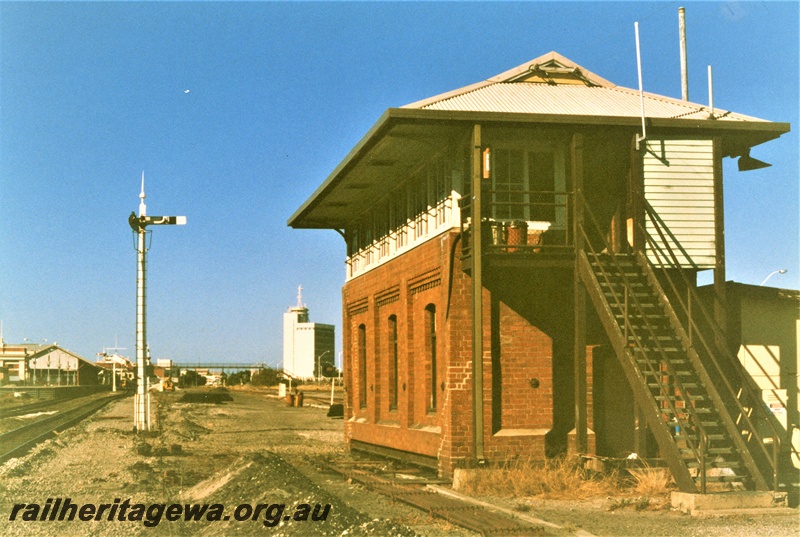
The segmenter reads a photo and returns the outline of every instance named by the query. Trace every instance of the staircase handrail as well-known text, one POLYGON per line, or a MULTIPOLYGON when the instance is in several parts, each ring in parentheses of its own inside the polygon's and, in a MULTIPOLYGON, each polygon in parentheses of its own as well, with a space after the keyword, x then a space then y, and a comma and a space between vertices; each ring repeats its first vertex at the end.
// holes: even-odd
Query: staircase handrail
MULTIPOLYGON (((777 474, 778 462, 774 455, 775 449, 770 453, 764 444, 764 440, 750 414, 728 379, 712 348, 695 321, 691 311, 691 302, 695 303, 702 319, 711 330, 718 341, 725 341, 724 334, 703 304, 694 288, 695 283, 690 281, 686 273, 686 269, 699 267, 684 249, 680 252, 692 267, 683 266, 664 234, 669 234, 676 244, 680 244, 655 210, 646 199, 642 199, 645 212, 652 223, 667 251, 656 241, 640 222, 636 222, 647 241, 650 251, 654 253, 662 273, 670 285, 674 295, 686 316, 689 338, 695 333, 715 370, 716 375, 721 379, 730 399, 735 402, 737 410, 746 423, 750 435, 755 437, 756 441, 767 460, 771 461, 773 477, 773 487, 777 489, 777 474), (687 302, 684 301, 672 278, 666 270, 667 263, 681 275, 687 294, 687 302)), ((740 391, 748 395, 753 402, 752 406, 768 425, 773 435, 773 444, 782 444, 781 433, 771 419, 763 403, 761 395, 756 393, 747 382, 742 381, 740 391)), ((732 364, 738 363, 738 359, 725 344, 716 346, 730 359, 732 364)), ((648 261, 647 265, 652 269, 655 264, 648 261)))
MULTIPOLYGON (((689 400, 682 410, 693 419, 688 421, 681 418, 681 414, 670 398, 670 389, 674 391, 676 387, 684 399, 688 399, 689 393, 683 386, 679 375, 675 374, 671 375, 674 379, 674 385, 665 384, 662 379, 665 374, 672 373, 670 365, 663 348, 635 293, 630 293, 636 307, 658 351, 657 354, 664 358, 660 362, 666 365, 668 371, 656 370, 650 360, 645 360, 650 371, 656 380, 659 390, 671 411, 677 425, 684 431, 691 431, 692 427, 696 428, 702 437, 709 438, 701 420, 689 400)), ((622 277, 626 290, 631 288, 630 282, 617 256, 609 246, 602 233, 601 228, 596 218, 580 191, 578 201, 589 218, 601 238, 602 244, 622 277)), ((584 226, 580 224, 579 229, 583 236, 585 244, 600 269, 604 279, 618 307, 623 311, 627 309, 612 286, 607 272, 599 261, 599 255, 592 245, 584 226)), ((701 466, 705 466, 705 452, 698 447, 691 436, 685 435, 687 445, 695 458, 701 466)), ((629 331, 639 349, 646 355, 645 347, 631 323, 629 315, 623 315, 625 326, 629 331)))
MULTIPOLYGON (((663 230, 678 248, 681 254, 690 264, 692 269, 699 270, 699 266, 694 261, 674 234, 648 201, 644 200, 646 210, 657 220, 658 224, 655 228, 663 230)), ((778 386, 753 353, 747 346, 743 346, 744 350, 753 360, 756 363, 763 374, 769 380, 773 387, 770 391, 776 398, 780 399, 777 392, 778 386)), ((711 328, 715 330, 715 335, 721 335, 719 328, 714 322, 711 328)), ((675 268, 688 268, 683 266, 673 257, 673 262, 678 264, 675 268)), ((692 323, 691 327, 697 328, 696 323, 692 323)), ((649 234, 645 231, 644 236, 648 238, 649 234)), ((775 361, 774 355, 768 350, 768 351, 775 361)), ((690 331, 689 336, 691 340, 692 333, 690 331)), ((676 293, 676 296, 680 298, 680 294, 676 293)), ((712 318, 707 313, 707 317, 712 318)), ((702 306, 702 302, 698 302, 702 306)), ((656 252, 657 257, 659 252, 656 252)))

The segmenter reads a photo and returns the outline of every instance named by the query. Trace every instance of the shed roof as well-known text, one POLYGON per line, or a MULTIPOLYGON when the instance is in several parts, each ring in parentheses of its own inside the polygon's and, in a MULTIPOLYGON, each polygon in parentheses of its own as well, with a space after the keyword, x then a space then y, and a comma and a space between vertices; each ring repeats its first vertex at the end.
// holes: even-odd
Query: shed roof
POLYGON ((74 364, 83 366, 100 367, 75 353, 53 344, 39 349, 29 358, 29 367, 32 369, 59 369, 65 364, 74 364))
MULTIPOLYGON (((451 141, 465 136, 470 125, 476 122, 614 127, 638 129, 641 123, 641 109, 639 92, 608 81, 555 52, 550 52, 487 80, 387 111, 303 205, 289 218, 288 225, 297 228, 341 229, 364 212, 374 201, 386 195, 398 181, 402 181, 413 166, 451 141)), ((778 123, 715 108, 712 113, 707 106, 649 93, 644 93, 644 110, 649 127, 676 133, 690 132, 694 135, 722 135, 725 156, 737 156, 745 153, 748 148, 775 138, 789 131, 788 123, 778 123)))

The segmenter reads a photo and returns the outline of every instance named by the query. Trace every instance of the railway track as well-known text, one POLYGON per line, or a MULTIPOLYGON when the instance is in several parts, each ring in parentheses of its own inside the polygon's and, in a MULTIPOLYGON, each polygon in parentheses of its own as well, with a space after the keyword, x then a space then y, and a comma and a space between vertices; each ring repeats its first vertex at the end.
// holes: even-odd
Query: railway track
POLYGON ((543 525, 532 523, 510 515, 491 511, 478 505, 468 503, 456 497, 439 494, 427 487, 428 484, 441 482, 436 479, 427 480, 423 478, 411 484, 405 478, 401 482, 393 477, 381 476, 375 471, 381 465, 373 461, 351 464, 338 462, 328 462, 326 468, 362 485, 371 490, 389 497, 393 501, 398 501, 426 512, 431 516, 478 533, 486 537, 515 536, 542 536, 551 535, 543 525))
MULTIPOLYGON (((124 396, 126 394, 118 394, 92 398, 78 405, 66 409, 62 400, 59 411, 32 422, 4 433, 0 434, 0 462, 23 453, 38 443, 50 437, 56 432, 63 430, 85 419, 110 402, 124 396)), ((59 407, 51 404, 50 408, 59 407)))
POLYGON ((52 410, 58 410, 64 407, 65 404, 87 397, 93 397, 90 395, 85 395, 80 397, 60 399, 49 399, 27 404, 0 408, 0 419, 8 418, 52 410))
POLYGON ((47 400, 34 403, 4 408, 0 409, 0 419, 8 418, 48 410, 52 408, 58 408, 59 404, 63 404, 65 402, 61 400, 47 400))

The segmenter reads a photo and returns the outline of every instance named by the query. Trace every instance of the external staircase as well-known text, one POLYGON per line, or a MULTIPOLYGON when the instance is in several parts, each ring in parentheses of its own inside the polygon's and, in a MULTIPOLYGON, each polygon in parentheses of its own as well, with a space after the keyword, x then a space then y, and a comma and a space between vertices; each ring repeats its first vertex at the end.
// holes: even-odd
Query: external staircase
MULTIPOLYGON (((687 256, 674 241, 651 208, 646 206, 646 215, 655 224, 648 229, 649 235, 640 227, 648 247, 643 251, 613 253, 606 243, 596 248, 598 233, 588 234, 583 223, 578 228, 584 246, 576 251, 580 278, 597 312, 641 410, 678 487, 684 492, 706 492, 706 484, 714 482, 736 483, 748 490, 785 490, 797 478, 790 462, 791 449, 786 450, 785 433, 748 383, 737 358, 722 343, 724 337, 696 295, 693 273, 677 261, 687 256)), ((588 207, 584 207, 588 224, 600 229, 588 207)))

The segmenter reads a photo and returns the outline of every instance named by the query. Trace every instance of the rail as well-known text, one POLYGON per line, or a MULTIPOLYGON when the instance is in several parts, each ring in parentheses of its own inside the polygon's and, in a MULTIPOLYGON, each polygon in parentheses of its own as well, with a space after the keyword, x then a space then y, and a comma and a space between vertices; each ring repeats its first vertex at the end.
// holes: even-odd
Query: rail
MULTIPOLYGON (((76 398, 68 399, 54 399, 40 401, 33 403, 15 406, 12 406, 0 409, 0 419, 8 418, 39 412, 53 408, 63 407, 66 401, 80 399, 80 397, 76 398)), ((81 396, 85 398, 90 396, 81 396)))
MULTIPOLYGON (((573 238, 568 224, 572 216, 572 203, 573 193, 565 191, 530 191, 484 188, 481 193, 483 197, 482 207, 483 245, 485 253, 522 254, 561 253, 572 253, 573 238)), ((461 227, 462 235, 465 239, 462 247, 462 256, 471 256, 471 196, 464 196, 459 201, 461 217, 461 227)))
MULTIPOLYGON (((495 507, 473 501, 468 503, 456 493, 443 494, 431 486, 448 482, 437 478, 426 478, 421 475, 412 479, 398 477, 397 473, 404 473, 403 468, 396 468, 395 463, 384 460, 368 460, 366 461, 331 461, 324 465, 327 470, 338 473, 350 482, 357 483, 396 502, 400 502, 423 511, 432 517, 441 519, 486 537, 551 535, 546 528, 562 529, 558 525, 518 514, 504 513, 495 507)), ((410 470, 415 474, 420 475, 416 470, 410 470)))
POLYGON ((68 428, 89 416, 113 400, 126 396, 124 394, 106 395, 90 400, 70 409, 60 411, 44 418, 4 433, 0 434, 0 462, 25 452, 34 445, 50 437, 54 432, 68 428))

